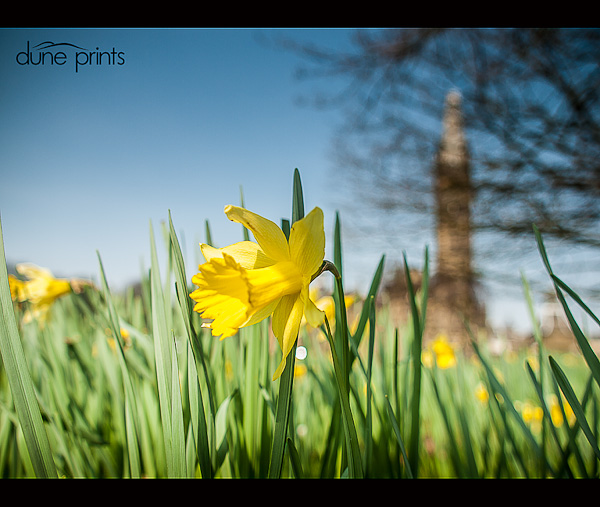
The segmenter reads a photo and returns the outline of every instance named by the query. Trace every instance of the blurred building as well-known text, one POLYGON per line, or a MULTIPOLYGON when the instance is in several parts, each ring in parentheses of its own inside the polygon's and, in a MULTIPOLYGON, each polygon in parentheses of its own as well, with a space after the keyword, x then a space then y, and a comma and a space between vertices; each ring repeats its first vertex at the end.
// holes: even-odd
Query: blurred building
POLYGON ((445 334, 450 341, 459 342, 469 341, 469 337, 465 327, 466 320, 475 335, 485 326, 485 312, 483 304, 477 297, 477 282, 472 263, 472 243, 471 204, 473 197, 473 189, 470 176, 470 158, 464 131, 460 94, 453 91, 447 95, 443 120, 443 128, 434 168, 434 190, 436 209, 437 254, 434 273, 430 282, 425 339, 432 338, 439 334, 445 334))
MULTIPOLYGON (((464 131, 460 94, 453 91, 447 95, 443 120, 443 128, 433 172, 433 186, 436 205, 435 211, 436 225, 436 259, 429 285, 429 293, 424 341, 428 341, 443 333, 451 342, 464 343, 470 340, 464 322, 467 321, 475 336, 485 327, 485 311, 483 303, 477 299, 477 283, 472 264, 472 245, 471 204, 473 192, 470 176, 470 158, 464 131)), ((406 296, 406 285, 401 272, 397 272, 385 289, 400 316, 408 310, 408 300, 406 296)), ((411 277, 416 288, 420 287, 421 273, 412 272, 411 277)))

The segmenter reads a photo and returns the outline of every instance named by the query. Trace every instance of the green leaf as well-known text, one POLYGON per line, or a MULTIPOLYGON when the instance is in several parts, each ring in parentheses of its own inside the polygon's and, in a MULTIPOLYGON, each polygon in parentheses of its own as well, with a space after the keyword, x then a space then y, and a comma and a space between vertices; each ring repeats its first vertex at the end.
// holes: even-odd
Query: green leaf
POLYGON ((544 413, 544 420, 550 426, 550 431, 557 446, 559 448, 562 459, 563 465, 570 478, 574 478, 568 463, 568 455, 563 451, 556 427, 553 422, 551 413, 545 401, 542 386, 538 380, 528 360, 526 363, 526 368, 529 375, 536 390, 541 407, 544 413))
POLYGON ((228 452, 227 429, 227 415, 231 400, 239 393, 237 389, 225 398, 219 407, 216 414, 216 426, 215 424, 217 447, 217 456, 215 470, 218 470, 222 464, 228 452))
POLYGON ((561 289, 566 290, 575 300, 579 304, 593 317, 596 322, 598 322, 597 318, 581 300, 578 295, 557 277, 554 274, 549 261, 542 237, 538 229, 534 225, 534 230, 539 251, 542 257, 545 266, 554 284, 556 294, 562 306, 574 335, 585 360, 589 367, 594 378, 600 387, 600 361, 598 357, 591 347, 590 343, 575 320, 563 295, 561 289))
POLYGON ((408 478, 413 478, 413 476, 403 440, 401 434, 399 426, 393 410, 388 397, 386 394, 385 398, 386 402, 386 407, 388 415, 392 424, 393 431, 396 438, 399 444, 405 466, 406 473, 408 478))
POLYGON ((269 471, 269 478, 280 478, 283 464, 283 460, 285 449, 285 444, 287 437, 288 424, 291 407, 291 403, 297 342, 296 341, 286 359, 286 365, 279 379, 279 393, 277 403, 275 424, 269 471))
POLYGON ((287 438, 287 449, 288 449, 293 472, 296 478, 299 479, 303 478, 304 476, 300 459, 298 452, 293 442, 290 438, 287 438))
MULTIPOLYGON (((248 229, 246 227, 242 226, 243 238, 246 242, 250 240, 249 233, 248 229)), ((241 185, 240 188, 240 207, 245 208, 243 189, 241 185)))
POLYGON ((572 387, 563 371, 551 355, 549 359, 552 371, 566 399, 570 405, 582 430, 597 458, 600 459, 600 450, 598 446, 598 443, 588 422, 581 404, 578 399, 572 387))
MULTIPOLYGON (((385 260, 385 255, 383 255, 380 260, 375 272, 368 292, 364 302, 355 332, 352 338, 356 347, 358 347, 368 320, 370 311, 368 303, 372 297, 376 297, 382 278, 385 260)), ((351 359, 351 363, 354 359, 355 355, 351 359)))
MULTIPOLYGON (((450 450, 449 456, 458 477, 466 478, 463 471, 464 465, 462 462, 459 446, 456 436, 456 431, 453 427, 444 402, 440 393, 437 381, 438 370, 434 367, 430 372, 434 392, 447 432, 450 450)), ((473 478, 474 474, 470 477, 473 478)))
POLYGON ((304 218, 305 213, 304 208, 304 203, 302 185, 299 170, 296 168, 294 172, 293 188, 292 203, 292 224, 301 219, 304 218))
MULTIPOLYGON (((477 344, 472 336, 471 344, 483 366, 486 372, 492 392, 500 395, 503 400, 503 405, 507 410, 502 412, 503 415, 508 412, 521 429, 523 434, 536 453, 540 458, 545 460, 545 465, 553 474, 554 471, 528 427, 514 406, 508 393, 496 376, 486 360, 481 353, 477 344)), ((470 329, 467 330, 471 333, 470 329)))
MULTIPOLYGON (((409 444, 409 455, 412 470, 416 478, 418 474, 419 451, 420 435, 420 414, 421 392, 421 379, 422 375, 421 360, 423 333, 425 321, 424 316, 420 314, 405 252, 403 255, 405 275, 411 311, 413 332, 411 353, 412 359, 412 370, 413 376, 412 381, 411 412, 411 430, 409 444)), ((426 249, 425 258, 426 264, 424 268, 424 280, 428 271, 428 255, 426 249)), ((426 301, 426 292, 424 292, 423 301, 426 301)))
POLYGON ((373 428, 372 415, 373 405, 372 381, 373 361, 376 323, 374 298, 371 297, 370 306, 369 335, 367 365, 367 376, 366 380, 367 384, 367 408, 365 430, 365 449, 364 462, 365 476, 368 477, 371 467, 371 463, 373 452, 373 428))
MULTIPOLYGON (((335 341, 331 333, 327 318, 325 317, 326 334, 330 345, 339 397, 340 401, 343 426, 346 440, 346 447, 348 462, 348 473, 350 478, 363 478, 362 463, 356 430, 350 406, 347 378, 347 374, 336 350, 336 346, 335 341)), ((336 276, 336 282, 341 283, 340 279, 336 276)), ((344 291, 340 290, 341 294, 344 291)))
POLYGON ((205 220, 205 226, 206 244, 207 244, 211 246, 216 246, 213 244, 211 231, 209 221, 207 220, 205 220))

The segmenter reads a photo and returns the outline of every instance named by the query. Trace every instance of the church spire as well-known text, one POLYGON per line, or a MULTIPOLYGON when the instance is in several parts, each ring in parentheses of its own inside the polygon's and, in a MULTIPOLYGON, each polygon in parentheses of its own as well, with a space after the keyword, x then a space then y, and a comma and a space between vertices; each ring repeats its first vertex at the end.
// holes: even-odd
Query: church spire
POLYGON ((485 318, 475 296, 475 278, 472 265, 472 257, 471 204, 473 192, 470 176, 470 158, 465 135, 461 104, 461 95, 455 91, 451 91, 446 98, 442 127, 442 133, 434 168, 434 192, 436 204, 436 218, 437 252, 435 274, 432 278, 426 335, 431 338, 443 332, 453 341, 463 341, 467 338, 462 318, 468 319, 474 328, 484 325, 485 318))

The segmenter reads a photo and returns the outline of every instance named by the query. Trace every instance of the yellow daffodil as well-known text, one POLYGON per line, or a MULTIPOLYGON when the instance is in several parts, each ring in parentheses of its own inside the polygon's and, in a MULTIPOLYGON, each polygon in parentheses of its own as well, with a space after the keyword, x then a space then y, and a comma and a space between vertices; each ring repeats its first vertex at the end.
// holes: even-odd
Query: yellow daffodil
MULTIPOLYGON (((311 299, 315 301, 315 305, 326 314, 327 319, 332 327, 335 322, 335 305, 334 298, 330 295, 326 295, 319 297, 319 291, 311 289, 310 294, 311 299)), ((354 304, 356 297, 352 295, 345 295, 344 299, 346 310, 347 310, 354 304)), ((307 322, 303 319, 303 325, 307 322)))
POLYGON ((244 208, 228 205, 224 211, 229 219, 243 225, 253 233, 256 242, 244 241, 219 249, 201 243, 202 253, 207 262, 199 266, 199 273, 193 276, 192 282, 199 287, 189 295, 196 302, 194 310, 213 322, 204 325, 211 329, 213 336, 219 336, 223 339, 237 333, 238 329, 258 322, 272 314, 272 330, 283 352, 282 359, 273 377, 274 381, 280 376, 285 366, 285 361, 296 339, 303 314, 310 326, 317 327, 324 321, 324 313, 317 308, 309 296, 309 284, 322 265, 324 260, 325 238, 323 223, 323 214, 320 208, 315 208, 306 216, 292 225, 289 240, 276 224, 244 208))
MULTIPOLYGON (((324 313, 329 323, 332 333, 335 328, 335 303, 334 298, 330 295, 319 296, 319 290, 311 288, 309 292, 311 300, 315 302, 316 307, 324 313)), ((346 310, 348 311, 356 301, 356 296, 352 295, 345 295, 344 301, 346 310)), ((357 327, 359 319, 358 315, 350 329, 353 334, 357 327)), ((306 317, 302 317, 301 326, 307 325, 306 317)), ((322 340, 327 338, 323 333, 319 333, 318 337, 322 340)), ((367 323, 366 330, 368 330, 368 321, 367 323)))
MULTIPOLYGON (((549 408, 552 421, 555 427, 560 427, 564 422, 563 410, 561 409, 558 398, 554 395, 551 395, 549 408)), ((573 411, 569 403, 564 399, 562 399, 562 405, 568 420, 569 425, 572 425, 576 419, 573 411)))
POLYGON ((487 403, 489 399, 489 393, 487 389, 484 385, 484 384, 480 382, 476 387, 475 390, 475 395, 478 400, 483 404, 487 403))
POLYGON ((42 324, 45 320, 51 305, 55 300, 71 291, 71 286, 68 280, 64 279, 56 279, 48 269, 42 268, 30 263, 17 264, 16 269, 19 274, 28 279, 24 281, 20 280, 13 276, 9 277, 9 284, 11 288, 11 295, 14 300, 21 303, 27 301, 31 305, 24 316, 24 321, 27 322, 35 318, 42 324))
POLYGON ((11 297, 13 301, 22 302, 26 300, 24 289, 25 283, 10 273, 8 276, 10 289, 11 297))
POLYGON ((438 335, 433 341, 429 347, 422 351, 422 360, 426 367, 432 367, 434 358, 438 368, 443 369, 451 368, 456 365, 456 357, 452 346, 444 335, 438 335))
POLYGON ((536 433, 541 430, 541 424, 543 417, 543 410, 541 407, 534 404, 528 400, 523 402, 516 400, 514 404, 515 408, 520 412, 524 422, 536 433))
POLYGON ((305 376, 308 370, 307 369, 306 365, 302 364, 296 364, 294 370, 294 377, 297 378, 305 376))

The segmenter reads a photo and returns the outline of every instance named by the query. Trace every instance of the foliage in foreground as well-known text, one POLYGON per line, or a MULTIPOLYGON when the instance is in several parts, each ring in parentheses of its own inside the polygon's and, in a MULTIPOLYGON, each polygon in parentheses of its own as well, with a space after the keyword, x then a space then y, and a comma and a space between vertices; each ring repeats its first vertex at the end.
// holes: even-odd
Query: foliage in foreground
MULTIPOLYGON (((440 340, 436 349, 423 346, 422 337, 426 323, 427 285, 414 294, 405 258, 411 310, 407 324, 395 328, 387 307, 377 303, 384 259, 377 265, 366 298, 351 305, 340 277, 335 277, 332 294, 334 309, 320 330, 303 325, 283 376, 275 382, 270 378, 281 357, 267 319, 221 342, 211 336, 193 310, 184 262, 171 217, 162 230, 168 254, 165 268, 160 272, 152 226, 150 230, 151 267, 139 290, 115 294, 108 287, 99 255, 101 287, 86 286, 55 301, 45 322, 22 318, 29 310, 27 301, 16 306, 11 299, 2 243, 0 247, 0 301, 2 305, 0 391, 0 473, 2 477, 234 477, 373 477, 394 478, 433 477, 598 477, 599 405, 600 365, 585 335, 573 317, 566 298, 583 308, 599 326, 598 318, 552 270, 539 232, 534 230, 541 255, 582 354, 551 354, 544 348, 536 325, 536 347, 517 353, 492 354, 485 339, 474 339, 468 350, 455 350, 440 340)), ((342 273, 340 226, 336 216, 333 265, 342 273)), ((301 202, 301 187, 294 189, 294 208, 301 202)), ((524 279, 525 298, 530 301, 528 285, 524 279)), ((425 252, 425 282, 428 260, 425 252)))

